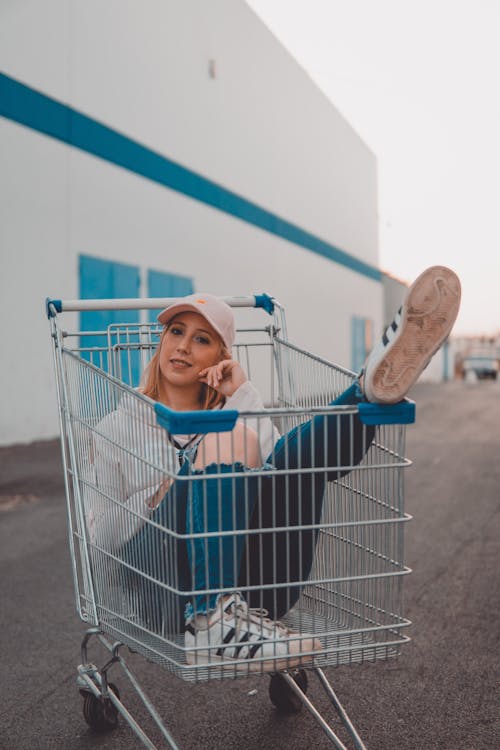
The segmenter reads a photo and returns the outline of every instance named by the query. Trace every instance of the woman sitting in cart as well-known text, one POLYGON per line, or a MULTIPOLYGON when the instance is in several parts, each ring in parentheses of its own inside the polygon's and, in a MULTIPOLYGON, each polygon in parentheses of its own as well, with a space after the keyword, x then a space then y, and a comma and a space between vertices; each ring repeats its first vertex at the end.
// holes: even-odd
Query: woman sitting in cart
MULTIPOLYGON (((374 437, 375 427, 363 425, 356 413, 318 415, 281 437, 269 418, 239 420, 232 431, 194 436, 171 436, 160 426, 152 426, 161 456, 175 451, 181 476, 203 475, 203 482, 166 479, 159 484, 157 472, 136 471, 123 465, 112 466, 97 437, 95 447, 95 468, 101 485, 114 482, 113 471, 120 471, 121 496, 130 513, 132 528, 111 531, 122 535, 120 553, 131 572, 127 582, 140 593, 142 614, 151 627, 159 628, 173 597, 154 583, 163 580, 183 591, 202 592, 183 602, 186 657, 189 664, 230 664, 247 671, 277 671, 311 659, 322 646, 313 636, 291 631, 278 620, 296 604, 312 565, 326 482, 339 479, 360 464, 374 437), (330 471, 294 471, 317 467, 338 467, 330 471), (244 533, 216 536, 220 531, 239 531, 244 533), (285 470, 282 474, 266 473, 266 468, 285 470), (185 538, 165 534, 163 526, 185 538), (253 529, 283 529, 267 533, 253 529), (155 523, 140 522, 144 517, 155 523)), ((164 327, 159 345, 143 376, 141 393, 179 412, 212 409, 234 409, 240 412, 264 410, 261 397, 231 353, 236 331, 231 307, 209 294, 194 294, 161 311, 158 319, 164 327)), ((334 405, 356 405, 364 401, 392 404, 402 400, 452 329, 460 304, 460 282, 452 270, 436 265, 424 271, 410 287, 395 320, 369 356, 359 377, 334 401, 334 405)), ((121 445, 123 438, 140 440, 141 432, 130 425, 137 417, 130 399, 125 397, 119 407, 102 421, 98 431, 121 445)))

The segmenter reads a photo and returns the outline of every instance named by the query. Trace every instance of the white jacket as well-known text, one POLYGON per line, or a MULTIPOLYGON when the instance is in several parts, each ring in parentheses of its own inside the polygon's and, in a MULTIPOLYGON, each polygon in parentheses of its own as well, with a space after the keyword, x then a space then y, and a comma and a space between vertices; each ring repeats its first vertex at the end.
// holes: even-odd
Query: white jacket
MULTIPOLYGON (((168 476, 173 477, 179 470, 178 451, 170 441, 167 431, 157 423, 152 401, 125 394, 115 411, 111 412, 97 425, 93 434, 93 443, 89 466, 84 473, 84 501, 88 527, 91 541, 107 549, 113 550, 132 537, 151 514, 150 502, 161 484, 168 476)), ((223 409, 233 409, 239 411, 262 411, 264 407, 261 396, 250 381, 245 381, 225 403, 223 409)), ((271 452, 280 435, 269 418, 256 416, 245 419, 245 425, 258 433, 261 456, 263 463, 271 452)), ((176 442, 181 446, 188 442, 191 436, 174 435, 176 442)))

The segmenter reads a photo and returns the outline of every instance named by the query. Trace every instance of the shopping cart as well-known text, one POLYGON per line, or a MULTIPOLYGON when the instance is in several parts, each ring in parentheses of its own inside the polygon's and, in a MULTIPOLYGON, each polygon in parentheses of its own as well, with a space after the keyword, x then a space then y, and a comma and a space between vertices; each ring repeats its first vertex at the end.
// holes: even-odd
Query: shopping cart
POLYGON ((233 353, 262 394, 266 409, 242 413, 227 409, 177 413, 143 395, 136 387, 159 341, 161 326, 146 317, 177 300, 163 299, 47 301, 57 387, 71 557, 78 614, 86 626, 77 681, 83 697, 84 718, 96 731, 114 728, 120 713, 146 748, 156 747, 122 702, 117 687, 108 680, 112 667, 120 665, 169 747, 178 746, 121 653, 125 647, 190 682, 229 679, 261 673, 270 675, 270 698, 279 711, 293 713, 305 706, 337 748, 347 748, 307 696, 308 674, 315 674, 358 750, 366 748, 325 676, 324 668, 396 657, 408 639, 402 608, 402 580, 409 571, 403 560, 404 525, 403 470, 410 463, 404 456, 406 423, 414 421, 414 403, 407 401, 397 405, 328 405, 353 382, 354 374, 295 346, 288 340, 284 308, 269 295, 223 298, 234 308, 239 328, 233 353), (258 470, 230 467, 222 477, 220 464, 210 476, 178 462, 183 453, 170 448, 176 436, 216 435, 232 431, 238 421, 260 434, 273 425, 283 435, 315 418, 325 423, 336 414, 337 438, 348 437, 347 453, 306 463, 299 440, 298 462, 279 468, 270 462, 258 470), (288 661, 268 654, 249 660, 244 649, 230 661, 222 659, 224 634, 208 647, 185 641, 183 628, 185 605, 205 596, 234 594, 235 582, 254 622, 270 625, 263 607, 279 615, 289 637, 310 644, 288 661), (248 513, 244 521, 209 529, 181 522, 178 498, 207 493, 207 487, 224 483, 234 482, 234 505, 248 513), (201 547, 208 558, 215 548, 219 560, 230 554, 235 578, 230 586, 224 578, 201 589, 180 574, 180 557, 201 547), (74 324, 80 312, 111 310, 136 322, 113 323, 102 330, 64 330, 60 320, 74 324), (132 501, 132 486, 159 486, 163 481, 169 500, 161 520, 143 496, 132 501), (89 641, 106 649, 106 661, 100 668, 88 660, 89 641), (261 495, 264 485, 268 494, 265 507, 256 521, 248 498, 261 495), (355 456, 352 434, 354 422, 359 425, 362 455, 355 456), (130 554, 130 542, 139 532, 143 543, 130 554), (301 507, 298 518, 290 509, 299 494, 301 507), (130 421, 115 420, 119 409, 127 413, 130 421))

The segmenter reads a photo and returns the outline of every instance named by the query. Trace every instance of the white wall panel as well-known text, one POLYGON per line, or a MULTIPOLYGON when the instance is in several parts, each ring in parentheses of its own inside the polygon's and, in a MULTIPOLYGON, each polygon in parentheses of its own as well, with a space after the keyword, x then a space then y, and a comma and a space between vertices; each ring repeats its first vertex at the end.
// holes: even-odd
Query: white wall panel
POLYGON ((72 67, 71 61, 72 33, 72 16, 75 0, 3 0, 0 4, 0 70, 51 96, 58 98, 68 103, 70 94, 72 67))
POLYGON ((354 306, 357 315, 373 318, 375 314, 376 331, 381 329, 382 286, 293 244, 167 189, 160 190, 153 183, 75 150, 71 156, 72 208, 72 252, 90 254, 128 263, 145 264, 174 273, 192 275, 198 289, 223 295, 267 292, 274 295, 286 306, 291 336, 301 345, 328 357, 333 345, 339 359, 348 366, 350 359, 350 318, 354 306), (99 185, 99 191, 88 190, 88 185, 99 185))
POLYGON ((8 444, 55 436, 57 429, 57 416, 48 324, 44 312, 45 296, 56 295, 56 290, 63 287, 72 298, 76 291, 75 259, 70 250, 68 215, 68 149, 57 142, 7 121, 0 119, 0 140, 2 144, 0 191, 0 292, 4 307, 4 324, 2 328, 2 366, 0 370, 0 444, 8 444))
POLYGON ((4 69, 83 112, 175 160, 369 262, 376 263, 377 226, 376 169, 374 155, 247 5, 233 0, 185 0, 182 4, 172 0, 85 0, 29 2, 21 1, 19 10, 1 14, 7 48, 1 53, 4 69), (208 77, 208 62, 215 60, 216 79, 208 77), (22 57, 12 40, 23 36, 22 57))
MULTIPOLYGON (((377 231, 376 163, 372 153, 243 1, 112 0, 8 0, 0 6, 0 66, 4 73, 127 136, 377 268, 378 264, 377 231), (209 78, 208 61, 215 60, 215 78, 209 78)), ((2 158, 0 182, 2 299, 13 317, 5 338, 0 389, 0 445, 55 436, 57 424, 47 322, 42 312, 45 295, 69 299, 78 295, 78 254, 85 254, 194 277, 196 288, 222 295, 265 291, 275 295, 287 308, 291 337, 302 346, 350 366, 351 315, 371 318, 377 331, 381 328, 383 284, 214 208, 11 121, 1 119, 2 158), (30 398, 12 399, 13 385, 30 398)))

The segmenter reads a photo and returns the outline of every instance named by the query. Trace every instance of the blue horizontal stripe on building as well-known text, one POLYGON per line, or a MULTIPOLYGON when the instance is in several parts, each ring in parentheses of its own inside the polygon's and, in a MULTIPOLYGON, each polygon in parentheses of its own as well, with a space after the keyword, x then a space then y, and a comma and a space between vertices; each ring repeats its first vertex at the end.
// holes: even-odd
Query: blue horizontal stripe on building
POLYGON ((185 195, 288 241, 377 281, 382 280, 380 270, 270 212, 256 204, 137 142, 59 101, 44 94, 0 72, 0 115, 11 120, 142 176, 158 184, 185 195))

